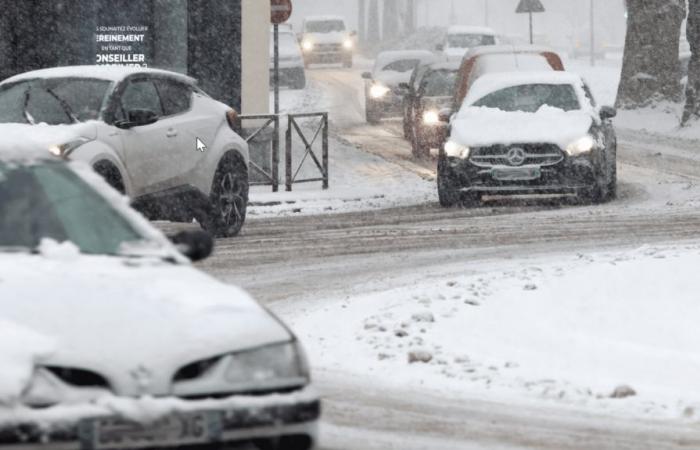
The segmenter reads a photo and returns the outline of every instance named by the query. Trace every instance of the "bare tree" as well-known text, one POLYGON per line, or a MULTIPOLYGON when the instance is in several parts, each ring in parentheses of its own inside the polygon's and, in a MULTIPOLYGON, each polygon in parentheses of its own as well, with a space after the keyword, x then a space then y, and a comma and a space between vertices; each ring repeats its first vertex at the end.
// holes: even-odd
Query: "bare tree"
POLYGON ((688 82, 686 92, 686 102, 682 122, 683 125, 687 124, 689 120, 700 118, 700 0, 689 0, 689 5, 687 29, 687 38, 690 45, 691 53, 691 57, 688 70, 688 82))
POLYGON ((367 40, 370 44, 374 44, 380 40, 379 7, 378 0, 370 0, 368 13, 367 18, 367 40))
POLYGON ((628 10, 628 26, 623 63, 621 82, 619 87, 617 101, 618 107, 625 109, 633 109, 647 106, 663 100, 678 102, 681 98, 680 69, 678 58, 681 26, 686 14, 686 0, 627 0, 628 10))

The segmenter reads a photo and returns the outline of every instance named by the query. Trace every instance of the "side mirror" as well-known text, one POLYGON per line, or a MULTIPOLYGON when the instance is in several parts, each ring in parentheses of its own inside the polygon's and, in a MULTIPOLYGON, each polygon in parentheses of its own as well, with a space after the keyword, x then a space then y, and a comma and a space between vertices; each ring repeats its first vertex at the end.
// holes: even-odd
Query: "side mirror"
POLYGON ((361 76, 362 78, 368 80, 372 80, 372 76, 371 72, 363 72, 361 76))
POLYGON ((127 112, 127 121, 122 121, 116 124, 119 128, 127 129, 135 127, 144 126, 156 123, 159 119, 158 115, 154 112, 150 110, 140 109, 136 109, 127 112))
POLYGON ((188 258, 193 262, 201 261, 207 258, 212 254, 214 246, 214 242, 210 234, 206 232, 197 230, 199 231, 184 231, 170 237, 171 242, 175 245, 179 252, 188 258))
POLYGON ((443 52, 445 48, 444 44, 438 44, 437 46, 436 44, 435 50, 438 52, 443 52))
POLYGON ((443 123, 449 124, 450 121, 453 113, 452 109, 446 108, 439 111, 438 116, 440 122, 443 123))
POLYGON ((602 120, 608 120, 613 118, 617 116, 617 111, 615 108, 608 106, 602 106, 600 109, 600 116, 602 120))

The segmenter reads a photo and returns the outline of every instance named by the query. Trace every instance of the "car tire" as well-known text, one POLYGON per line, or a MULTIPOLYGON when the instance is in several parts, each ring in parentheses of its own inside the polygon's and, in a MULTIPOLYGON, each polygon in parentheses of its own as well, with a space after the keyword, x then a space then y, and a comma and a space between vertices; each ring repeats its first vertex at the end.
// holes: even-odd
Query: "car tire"
POLYGON ((110 162, 106 161, 100 161, 93 166, 93 170, 105 180, 109 185, 120 193, 125 195, 126 191, 124 181, 119 169, 110 162))
POLYGON ((221 161, 213 179, 210 197, 210 209, 208 217, 204 221, 203 228, 218 238, 227 238, 235 236, 239 233, 245 222, 248 203, 249 184, 247 167, 240 156, 227 156, 221 161))
POLYGON ((381 113, 371 100, 367 99, 366 104, 366 120, 368 124, 375 125, 379 124, 382 118, 381 113))
POLYGON ((459 189, 459 185, 455 179, 449 174, 447 174, 438 166, 437 185, 439 202, 442 207, 452 207, 458 204, 462 199, 462 195, 459 189))

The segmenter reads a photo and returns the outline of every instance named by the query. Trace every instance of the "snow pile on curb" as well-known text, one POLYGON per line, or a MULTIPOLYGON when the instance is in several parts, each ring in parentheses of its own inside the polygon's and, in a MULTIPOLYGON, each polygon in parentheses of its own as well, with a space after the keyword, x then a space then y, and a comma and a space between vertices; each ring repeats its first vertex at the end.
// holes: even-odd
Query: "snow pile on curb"
POLYGON ((581 255, 535 264, 531 261, 480 275, 435 277, 411 286, 325 304, 286 317, 308 348, 313 363, 322 370, 339 370, 360 376, 369 374, 373 381, 389 380, 394 388, 435 390, 452 396, 497 395, 544 400, 629 414, 678 417, 692 415, 700 402, 700 353, 698 349, 700 314, 696 269, 700 263, 700 245, 684 249, 645 248, 615 255, 581 255))

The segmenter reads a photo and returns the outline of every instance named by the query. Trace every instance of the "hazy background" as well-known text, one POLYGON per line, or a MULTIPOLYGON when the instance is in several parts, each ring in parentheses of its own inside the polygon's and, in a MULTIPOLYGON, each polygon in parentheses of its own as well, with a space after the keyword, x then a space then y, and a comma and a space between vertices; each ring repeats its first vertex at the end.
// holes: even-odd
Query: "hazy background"
MULTIPOLYGON (((447 26, 452 24, 475 25, 489 25, 499 33, 506 36, 527 38, 528 32, 528 19, 526 14, 514 14, 520 0, 415 0, 417 4, 417 26, 447 26)), ((538 42, 560 48, 568 48, 588 41, 589 35, 590 0, 541 0, 548 12, 534 15, 534 29, 538 42)), ((595 29, 599 45, 614 47, 623 47, 626 21, 625 16, 624 0, 593 0, 594 7, 595 29)), ((293 0, 294 10, 292 21, 298 30, 304 16, 318 14, 333 14, 344 15, 351 29, 357 29, 357 0, 293 0)))

